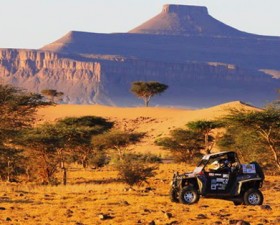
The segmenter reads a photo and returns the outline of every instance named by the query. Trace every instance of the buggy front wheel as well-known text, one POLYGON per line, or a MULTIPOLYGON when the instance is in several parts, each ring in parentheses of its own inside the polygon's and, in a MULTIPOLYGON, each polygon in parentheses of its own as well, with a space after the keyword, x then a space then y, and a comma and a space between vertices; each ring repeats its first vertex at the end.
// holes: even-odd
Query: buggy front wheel
POLYGON ((183 188, 182 189, 179 193, 179 202, 185 204, 193 204, 198 202, 200 197, 196 189, 192 186, 187 186, 183 188))

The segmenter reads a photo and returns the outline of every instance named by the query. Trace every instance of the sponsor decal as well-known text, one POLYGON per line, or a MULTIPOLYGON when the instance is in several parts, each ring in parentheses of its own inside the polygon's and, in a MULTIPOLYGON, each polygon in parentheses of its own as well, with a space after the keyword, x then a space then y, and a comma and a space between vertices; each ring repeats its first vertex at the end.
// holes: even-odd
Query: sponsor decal
POLYGON ((242 169, 243 173, 248 174, 256 173, 256 169, 254 164, 242 164, 242 169))
POLYGON ((217 188, 216 184, 211 184, 211 190, 216 190, 217 188))

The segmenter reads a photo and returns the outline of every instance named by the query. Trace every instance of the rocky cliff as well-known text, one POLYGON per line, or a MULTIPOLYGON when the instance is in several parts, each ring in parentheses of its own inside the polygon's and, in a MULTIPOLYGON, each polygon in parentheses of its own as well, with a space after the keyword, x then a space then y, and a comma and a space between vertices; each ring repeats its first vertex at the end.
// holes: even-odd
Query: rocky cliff
POLYGON ((217 104, 227 101, 240 100, 245 101, 258 105, 262 105, 275 98, 276 94, 275 90, 280 87, 280 80, 275 76, 271 77, 267 71, 274 71, 273 75, 280 70, 279 58, 280 54, 280 38, 249 34, 230 27, 211 17, 205 7, 169 5, 165 5, 161 13, 150 20, 127 33, 117 34, 103 34, 80 32, 70 32, 58 40, 37 50, 0 49, 0 76, 3 81, 32 91, 39 92, 43 89, 56 89, 65 93, 63 102, 68 103, 76 103, 83 104, 94 103, 124 105, 133 105, 142 104, 129 91, 131 82, 138 80, 155 80, 168 84, 169 88, 161 97, 155 99, 154 104, 188 106, 199 107, 217 104))
POLYGON ((56 53, 43 51, 29 50, 3 49, 0 52, 0 72, 2 81, 21 87, 34 92, 40 92, 44 89, 56 89, 65 93, 64 101, 70 103, 111 103, 106 100, 107 99, 102 97, 101 70, 101 65, 97 62, 87 62, 72 60, 56 53))

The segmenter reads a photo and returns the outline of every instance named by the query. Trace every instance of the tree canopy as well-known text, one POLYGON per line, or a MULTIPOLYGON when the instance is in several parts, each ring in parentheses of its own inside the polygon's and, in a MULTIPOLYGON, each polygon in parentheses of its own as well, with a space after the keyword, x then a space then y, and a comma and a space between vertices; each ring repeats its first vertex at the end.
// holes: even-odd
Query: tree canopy
POLYGON ((184 129, 175 129, 170 132, 170 137, 161 138, 157 140, 156 139, 156 144, 163 147, 164 148, 170 150, 174 157, 175 161, 182 162, 189 162, 193 160, 193 159, 196 155, 200 155, 200 150, 202 150, 203 149, 204 137, 202 134, 192 130, 184 129))
POLYGON ((223 127, 224 125, 221 121, 217 121, 211 120, 213 121, 205 120, 200 120, 196 121, 192 121, 187 124, 187 127, 192 130, 196 131, 204 135, 205 151, 207 154, 211 153, 211 150, 214 144, 214 142, 209 141, 209 139, 214 140, 211 135, 213 130, 219 128, 223 127))
POLYGON ((238 137, 241 138, 243 133, 243 141, 238 144, 246 144, 246 140, 244 137, 250 135, 253 139, 254 135, 257 139, 259 139, 258 143, 265 149, 269 152, 273 159, 276 165, 280 170, 280 162, 279 158, 280 152, 280 109, 273 107, 269 107, 263 110, 252 111, 236 110, 232 110, 230 114, 224 117, 225 122, 226 121, 229 133, 228 135, 231 135, 232 139, 231 143, 232 142, 236 141, 238 137))
POLYGON ((22 153, 22 150, 16 149, 13 145, 15 140, 20 134, 22 130, 32 126, 36 120, 36 112, 39 107, 48 105, 51 103, 43 101, 43 98, 40 94, 30 93, 18 88, 8 85, 0 84, 0 150, 0 168, 1 166, 0 174, 2 179, 6 179, 9 181, 12 175, 18 173, 19 171, 23 171, 24 159, 25 158, 22 153))
POLYGON ((136 81, 138 82, 133 82, 131 88, 131 92, 141 99, 143 99, 146 107, 148 106, 150 101, 153 96, 158 95, 164 92, 168 87, 168 85, 164 84, 154 81, 150 81, 146 82, 142 81, 136 81))

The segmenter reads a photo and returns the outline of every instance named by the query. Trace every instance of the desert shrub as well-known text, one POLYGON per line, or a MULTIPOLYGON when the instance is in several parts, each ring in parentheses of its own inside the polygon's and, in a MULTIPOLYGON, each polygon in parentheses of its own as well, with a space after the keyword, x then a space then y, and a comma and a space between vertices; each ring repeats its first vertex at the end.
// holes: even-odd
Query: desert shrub
POLYGON ((125 156, 129 158, 132 160, 138 161, 144 163, 162 163, 162 159, 159 157, 155 155, 150 153, 144 154, 143 154, 130 153, 125 156))
POLYGON ((136 184, 140 184, 144 182, 147 182, 147 179, 154 176, 155 174, 155 170, 158 168, 155 166, 151 166, 145 163, 140 163, 138 160, 132 159, 135 158, 130 155, 125 155, 122 159, 117 162, 115 166, 118 171, 119 175, 124 182, 129 185, 132 186, 136 184))
POLYGON ((100 151, 95 154, 91 155, 88 160, 88 165, 95 167, 102 167, 108 164, 110 160, 110 159, 105 152, 101 151, 100 151))
POLYGON ((263 110, 254 111, 236 110, 231 109, 230 114, 226 115, 223 119, 226 125, 226 133, 222 140, 219 144, 223 147, 230 147, 235 149, 240 152, 244 159, 248 159, 254 161, 256 161, 267 164, 271 164, 280 171, 280 108, 269 106, 271 107, 266 108, 263 110))

